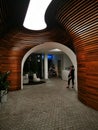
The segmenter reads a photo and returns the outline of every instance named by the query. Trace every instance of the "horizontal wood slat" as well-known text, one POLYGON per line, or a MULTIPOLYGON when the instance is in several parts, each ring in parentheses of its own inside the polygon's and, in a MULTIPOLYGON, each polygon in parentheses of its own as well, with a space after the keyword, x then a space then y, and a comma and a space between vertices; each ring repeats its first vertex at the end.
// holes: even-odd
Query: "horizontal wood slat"
MULTIPOLYGON (((65 46, 69 46, 69 43, 72 44, 71 38, 69 34, 66 31, 59 28, 53 29, 49 31, 38 31, 36 32, 32 31, 32 33, 24 29, 20 30, 16 30, 16 29, 7 34, 7 35, 0 40, 0 55, 1 59, 0 60, 0 64, 3 64, 0 66, 0 70, 5 71, 11 70, 11 74, 9 78, 11 81, 10 86, 10 90, 16 90, 21 89, 21 65, 22 59, 26 52, 28 51, 35 46, 39 45, 45 42, 55 41, 67 45, 65 46)), ((72 45, 71 47, 73 48, 72 45)))
POLYGON ((61 25, 62 26, 66 29, 66 28, 69 30, 70 34, 73 38, 75 48, 77 57, 78 65, 78 85, 79 94, 78 92, 79 98, 79 99, 87 105, 88 105, 98 110, 98 28, 97 30, 98 26, 97 17, 98 11, 97 9, 98 1, 93 0, 91 1, 89 0, 85 1, 77 1, 73 0, 72 2, 66 3, 58 10, 57 19, 61 25))

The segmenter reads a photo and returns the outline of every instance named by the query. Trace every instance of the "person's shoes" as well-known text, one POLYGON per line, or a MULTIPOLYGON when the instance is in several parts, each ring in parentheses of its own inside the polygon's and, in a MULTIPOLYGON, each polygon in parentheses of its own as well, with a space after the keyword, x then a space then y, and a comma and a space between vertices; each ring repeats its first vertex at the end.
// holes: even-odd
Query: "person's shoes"
POLYGON ((71 87, 74 88, 74 86, 71 87))
POLYGON ((69 86, 66 87, 69 88, 69 86))

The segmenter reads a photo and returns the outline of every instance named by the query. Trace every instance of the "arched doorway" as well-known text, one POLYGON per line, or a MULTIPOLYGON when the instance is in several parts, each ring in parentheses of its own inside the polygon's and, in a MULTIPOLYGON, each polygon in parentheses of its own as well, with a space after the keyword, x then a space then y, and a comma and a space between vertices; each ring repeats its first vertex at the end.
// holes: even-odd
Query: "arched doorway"
POLYGON ((37 52, 35 51, 46 50, 44 49, 48 50, 51 49, 55 49, 55 48, 59 49, 67 55, 70 59, 75 68, 75 84, 76 82, 75 86, 75 90, 77 90, 77 61, 75 53, 70 49, 64 45, 60 44, 62 43, 52 42, 46 42, 44 43, 39 45, 32 48, 24 55, 21 65, 21 89, 23 89, 23 70, 24 64, 28 56, 32 53, 37 52))

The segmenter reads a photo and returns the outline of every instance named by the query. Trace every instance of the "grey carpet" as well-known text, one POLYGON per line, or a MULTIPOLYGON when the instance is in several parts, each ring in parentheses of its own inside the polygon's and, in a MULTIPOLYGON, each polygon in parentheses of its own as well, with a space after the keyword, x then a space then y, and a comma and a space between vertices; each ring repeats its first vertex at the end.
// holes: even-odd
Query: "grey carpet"
POLYGON ((67 82, 59 79, 50 79, 52 80, 47 80, 47 82, 43 84, 37 85, 24 86, 24 89, 22 90, 17 91, 8 93, 8 101, 0 106, 0 130, 98 130, 98 111, 93 110, 93 109, 86 106, 80 102, 77 98, 77 94, 75 90, 71 88, 66 88, 67 84, 67 82))

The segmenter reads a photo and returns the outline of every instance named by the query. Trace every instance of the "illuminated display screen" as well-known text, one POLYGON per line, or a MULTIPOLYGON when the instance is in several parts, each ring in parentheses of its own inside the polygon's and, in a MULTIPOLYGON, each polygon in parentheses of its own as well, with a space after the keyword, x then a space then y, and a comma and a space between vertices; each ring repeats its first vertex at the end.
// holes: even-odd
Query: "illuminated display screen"
MULTIPOLYGON (((51 60, 53 59, 53 55, 52 54, 48 54, 48 59, 52 59, 51 60)), ((44 57, 44 55, 42 55, 42 60, 44 57)))

